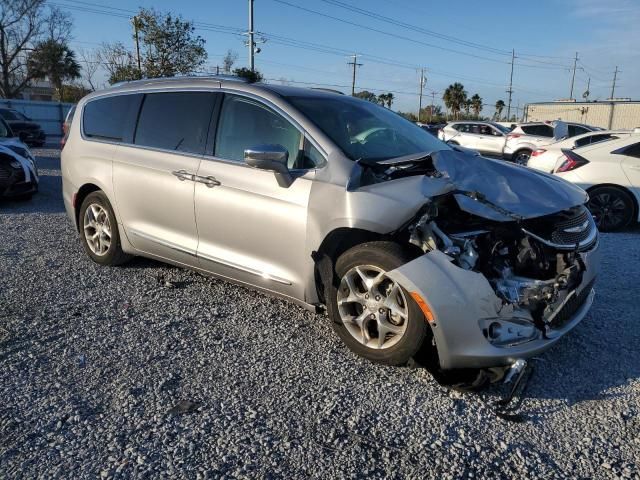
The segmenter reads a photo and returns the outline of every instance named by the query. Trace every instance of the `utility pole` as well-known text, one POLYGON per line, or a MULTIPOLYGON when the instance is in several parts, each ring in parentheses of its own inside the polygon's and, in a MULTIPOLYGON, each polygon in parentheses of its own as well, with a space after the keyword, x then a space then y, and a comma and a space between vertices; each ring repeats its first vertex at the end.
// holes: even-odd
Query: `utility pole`
POLYGON ((253 72, 255 69, 254 56, 255 52, 254 31, 254 19, 253 12, 254 0, 249 0, 249 23, 248 40, 249 52, 250 70, 253 72))
POLYGON ((432 97, 431 108, 429 117, 429 121, 431 122, 433 118, 434 112, 434 107, 436 91, 432 91, 431 95, 432 97))
POLYGON ((510 114, 512 98, 513 89, 512 88, 513 74, 514 68, 515 54, 515 50, 513 49, 512 51, 511 70, 509 87, 507 91, 508 95, 509 94, 508 98, 508 102, 507 121, 510 121, 510 114))
POLYGON ((420 85, 419 96, 419 100, 418 121, 419 123, 421 120, 422 100, 423 96, 423 89, 425 84, 424 69, 423 67, 421 70, 420 85))
POLYGON ((140 57, 139 38, 138 28, 139 29, 138 17, 134 15, 133 20, 134 32, 136 48, 137 62, 138 71, 140 76, 141 76, 141 59, 140 57))
POLYGON ((348 65, 352 65, 353 67, 352 80, 352 86, 351 95, 354 96, 355 92, 356 71, 356 68, 363 65, 364 64, 358 63, 357 62, 357 55, 355 54, 352 56, 353 60, 352 62, 348 62, 348 65))
POLYGON ((616 83, 618 70, 618 66, 615 67, 615 68, 612 86, 610 99, 611 98, 612 100, 614 97, 616 83))
POLYGON ((578 53, 577 51, 574 59, 573 72, 571 82, 570 93, 570 95, 569 100, 573 99, 574 82, 575 78, 576 67, 578 59, 578 53))

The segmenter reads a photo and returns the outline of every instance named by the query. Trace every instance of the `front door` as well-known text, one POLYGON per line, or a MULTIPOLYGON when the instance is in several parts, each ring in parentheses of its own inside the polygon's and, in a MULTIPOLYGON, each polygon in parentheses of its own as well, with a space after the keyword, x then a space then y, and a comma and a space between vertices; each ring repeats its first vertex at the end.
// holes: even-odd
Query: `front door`
POLYGON ((479 134, 477 138, 476 149, 482 153, 494 155, 501 155, 504 148, 506 137, 491 126, 487 125, 479 125, 479 134))
POLYGON ((198 170, 204 151, 212 114, 215 94, 207 92, 147 93, 143 100, 132 145, 119 145, 113 165, 113 178, 118 207, 127 237, 134 247, 138 250, 188 265, 196 265, 197 235, 194 210, 194 183, 191 179, 198 170))
POLYGON ((195 213, 199 236, 198 256, 201 267, 214 273, 246 283, 298 298, 304 298, 304 273, 312 260, 305 248, 307 225, 307 208, 312 181, 315 174, 313 155, 304 145, 304 136, 289 120, 261 102, 239 95, 225 94, 220 113, 214 143, 213 155, 203 159, 197 175, 204 183, 196 183, 195 196, 195 213), (287 188, 279 186, 273 172, 251 168, 244 161, 244 149, 267 144, 279 144, 289 151, 289 168, 296 173, 294 182, 287 188))

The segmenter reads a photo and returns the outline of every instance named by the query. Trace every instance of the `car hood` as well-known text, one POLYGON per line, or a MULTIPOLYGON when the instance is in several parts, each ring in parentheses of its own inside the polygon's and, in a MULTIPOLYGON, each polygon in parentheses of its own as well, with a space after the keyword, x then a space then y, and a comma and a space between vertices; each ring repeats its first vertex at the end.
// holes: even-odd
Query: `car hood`
MULTIPOLYGON (((584 190, 560 178, 514 164, 452 150, 443 150, 426 154, 422 158, 428 158, 432 163, 431 173, 422 176, 420 181, 406 182, 407 178, 391 179, 370 185, 361 186, 351 183, 351 190, 363 188, 371 192, 384 195, 386 189, 395 192, 396 188, 392 184, 403 184, 402 192, 407 198, 407 205, 412 205, 416 194, 421 194, 428 198, 451 193, 462 210, 487 219, 502 222, 523 220, 548 215, 586 203, 588 196, 584 190), (419 191, 412 190, 409 186, 415 186, 419 191)), ((406 157, 398 161, 406 165, 409 161, 406 157)), ((386 166, 394 166, 393 160, 386 162, 386 166)))

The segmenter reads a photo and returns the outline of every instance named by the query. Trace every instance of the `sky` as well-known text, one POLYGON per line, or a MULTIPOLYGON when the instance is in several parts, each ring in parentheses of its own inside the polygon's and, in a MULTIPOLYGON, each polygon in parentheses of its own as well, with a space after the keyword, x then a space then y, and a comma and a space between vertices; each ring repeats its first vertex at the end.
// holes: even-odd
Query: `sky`
MULTIPOLYGON (((640 0, 584 0, 488 1, 460 0, 456 2, 404 0, 254 0, 255 30, 259 32, 261 52, 256 55, 256 68, 271 82, 286 81, 299 86, 326 86, 350 93, 352 71, 350 55, 357 54, 356 90, 368 89, 378 94, 388 90, 395 94, 393 109, 416 112, 418 108, 420 68, 425 68, 424 106, 432 102, 442 105, 442 91, 456 81, 463 84, 469 96, 477 93, 484 99, 483 115, 492 115, 497 99, 507 101, 512 49, 516 56, 513 74, 513 106, 522 108, 524 104, 569 97, 574 58, 578 54, 573 97, 581 99, 590 77, 590 100, 604 100, 610 96, 614 69, 619 68, 615 96, 640 99, 640 0)), ((248 52, 242 32, 248 28, 248 0, 184 0, 180 2, 165 0, 110 0, 109 4, 91 0, 55 0, 50 3, 68 11, 74 20, 72 48, 91 51, 104 42, 120 41, 133 50, 132 26, 128 16, 140 7, 152 7, 162 12, 170 12, 197 23, 196 33, 205 39, 208 55, 207 68, 213 71, 229 48, 239 54, 237 66, 248 66, 248 52)))

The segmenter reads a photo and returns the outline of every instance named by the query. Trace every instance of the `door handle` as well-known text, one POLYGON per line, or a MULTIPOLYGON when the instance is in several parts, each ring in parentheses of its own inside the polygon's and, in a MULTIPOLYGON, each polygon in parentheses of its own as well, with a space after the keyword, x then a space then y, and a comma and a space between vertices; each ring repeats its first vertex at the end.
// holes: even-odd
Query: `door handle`
POLYGON ((211 176, 204 177, 202 176, 196 176, 198 175, 194 176, 193 180, 197 182, 202 183, 208 187, 209 188, 211 188, 215 186, 219 186, 222 184, 215 177, 211 176))
POLYGON ((170 172, 175 176, 181 181, 188 180, 194 180, 194 175, 190 173, 185 170, 179 170, 175 171, 170 172))

